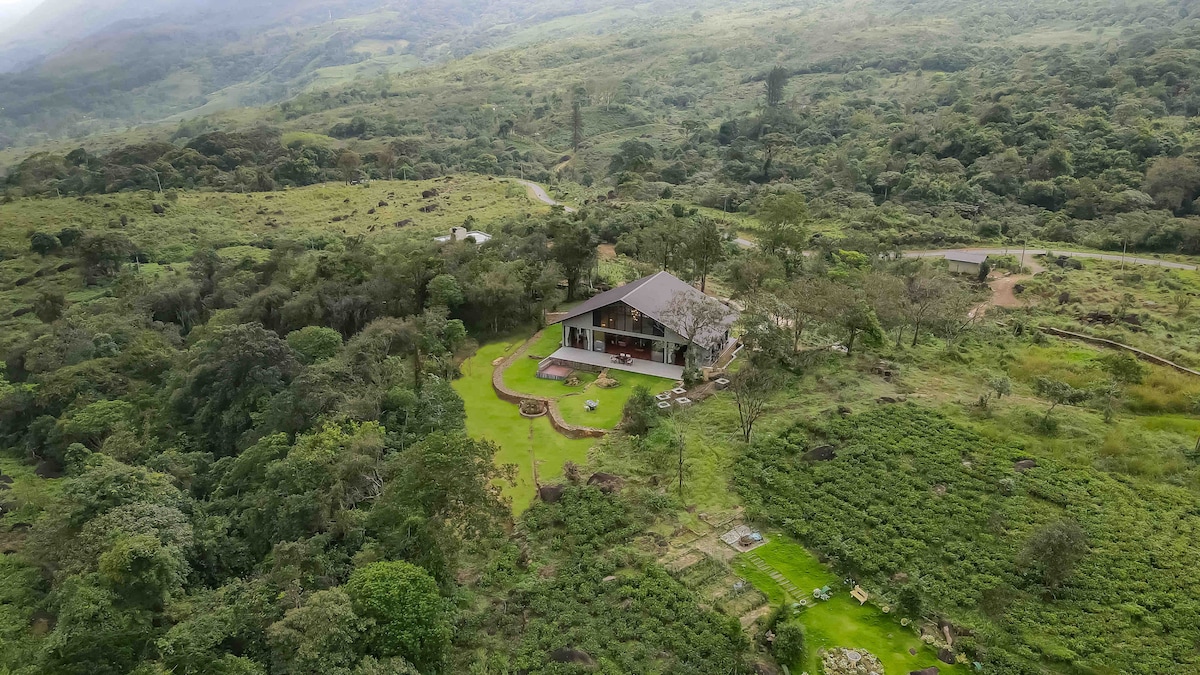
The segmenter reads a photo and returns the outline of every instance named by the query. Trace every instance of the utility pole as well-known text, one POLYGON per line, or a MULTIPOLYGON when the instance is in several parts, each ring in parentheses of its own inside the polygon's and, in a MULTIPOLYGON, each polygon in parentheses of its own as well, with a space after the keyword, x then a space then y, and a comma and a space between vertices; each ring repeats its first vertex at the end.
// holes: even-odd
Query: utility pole
POLYGON ((1126 253, 1128 240, 1127 238, 1123 238, 1123 245, 1121 261, 1121 270, 1124 271, 1126 253))
POLYGON ((1025 265, 1025 255, 1027 243, 1027 238, 1022 241, 1022 250, 1020 262, 1019 266, 1023 268, 1025 265))

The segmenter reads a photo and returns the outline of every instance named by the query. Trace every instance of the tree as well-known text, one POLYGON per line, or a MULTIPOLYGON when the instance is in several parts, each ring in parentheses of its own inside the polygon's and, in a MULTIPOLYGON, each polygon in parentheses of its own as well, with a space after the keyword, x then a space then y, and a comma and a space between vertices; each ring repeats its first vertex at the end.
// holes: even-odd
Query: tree
POLYGON ((706 282, 709 274, 715 265, 725 258, 725 244, 727 237, 714 220, 707 218, 699 218, 695 224, 688 230, 686 244, 688 257, 695 273, 700 279, 702 292, 706 291, 706 282))
POLYGON ((439 306, 451 310, 461 305, 464 301, 463 293, 456 277, 450 274, 441 274, 430 280, 427 289, 427 305, 432 306, 439 306))
POLYGON ((720 301, 694 292, 679 291, 672 297, 662 315, 663 323, 682 335, 688 340, 688 348, 686 354, 687 370, 698 369, 697 352, 702 349, 708 352, 718 351, 723 347, 728 325, 733 321, 734 313, 720 301))
POLYGON ((774 630, 776 636, 772 646, 772 652, 779 664, 797 667, 803 662, 806 650, 805 638, 807 634, 801 621, 795 618, 778 623, 774 630))
POLYGON ((292 351, 278 335, 254 323, 218 327, 194 345, 187 354, 183 373, 178 379, 170 401, 181 428, 189 429, 201 446, 221 456, 234 454, 242 434, 251 429, 268 406, 271 397, 285 388, 298 370, 292 351))
POLYGON ((1102 366, 1118 383, 1126 385, 1142 383, 1149 368, 1132 355, 1125 353, 1112 353, 1098 359, 1102 366))
POLYGON ((575 299, 579 283, 585 271, 591 269, 597 257, 597 238, 588 225, 582 222, 572 221, 564 221, 553 228, 553 243, 552 254, 567 280, 567 300, 571 301, 575 299))
POLYGON ((124 603, 149 609, 160 610, 171 595, 179 592, 182 588, 188 565, 182 551, 175 547, 164 546, 156 537, 146 534, 120 537, 109 550, 99 557, 98 565, 101 578, 124 603))
POLYGON ((44 323, 51 323, 60 318, 66 305, 66 301, 65 297, 62 293, 54 291, 41 291, 34 304, 34 314, 44 323))
POLYGON ((348 183, 352 182, 358 178, 360 168, 362 163, 361 158, 358 154, 349 150, 342 152, 337 161, 337 165, 343 176, 343 179, 348 183))
POLYGON ((444 661, 450 642, 451 632, 446 603, 439 595, 436 581, 424 570, 407 562, 394 561, 373 563, 353 571, 346 586, 356 614, 375 623, 367 631, 366 644, 372 653, 384 657, 401 656, 421 671, 437 670, 444 661))
POLYGON ((303 606, 289 609, 282 619, 272 625, 266 630, 276 671, 297 675, 321 675, 332 672, 340 672, 356 664, 362 651, 360 645, 362 635, 370 628, 370 622, 356 615, 349 595, 341 587, 316 592, 307 599, 303 606))
POLYGON ((1011 394, 1011 381, 1006 375, 993 375, 986 378, 985 382, 986 388, 985 392, 980 397, 980 408, 986 408, 993 394, 994 394, 998 401, 1002 396, 1011 394))
POLYGON ((778 380, 772 371, 748 364, 735 374, 731 387, 734 394, 738 412, 740 426, 744 442, 750 442, 754 425, 766 412, 767 404, 778 385, 778 380))
POLYGON ((794 144, 791 138, 782 133, 772 132, 763 135, 760 140, 763 156, 763 161, 761 181, 765 182, 770 181, 770 169, 779 151, 789 146, 794 144))
POLYGON ((1044 420, 1048 422, 1053 411, 1058 405, 1075 405, 1087 399, 1087 391, 1077 389, 1066 382, 1044 377, 1039 377, 1036 382, 1035 389, 1040 397, 1051 400, 1051 405, 1045 413, 1044 420))
POLYGON ((1026 570, 1036 576, 1041 584, 1052 591, 1062 586, 1071 576, 1077 563, 1085 556, 1088 550, 1086 535, 1078 523, 1070 519, 1063 519, 1043 526, 1034 532, 1026 542, 1021 555, 1021 561, 1026 570))
POLYGON ((85 269, 85 275, 90 283, 99 278, 115 276, 136 250, 133 244, 125 235, 113 232, 86 235, 79 245, 79 254, 85 269))
POLYGON ((776 65, 768 74, 766 78, 766 103, 768 107, 775 107, 782 103, 784 96, 784 91, 789 75, 787 70, 781 66, 776 65))
POLYGON ((836 321, 846 334, 845 346, 848 355, 853 354, 855 346, 860 340, 870 346, 875 346, 881 343, 883 336, 883 332, 873 309, 861 298, 849 297, 846 303, 834 308, 837 312, 836 321))
POLYGON ((395 154, 391 148, 386 147, 376 152, 375 157, 375 162, 378 167, 384 171, 387 178, 392 179, 397 160, 395 154))
POLYGON ((614 174, 624 171, 639 172, 647 170, 652 166, 654 158, 657 154, 654 147, 643 141, 635 139, 630 139, 625 141, 619 146, 618 151, 610 158, 609 173, 614 174))
POLYGON ((633 436, 643 436, 651 430, 658 422, 658 411, 655 405, 656 402, 653 395, 648 388, 643 385, 636 385, 623 407, 622 430, 626 433, 633 436))
POLYGON ((1143 190, 1152 197, 1157 205, 1177 213, 1181 212, 1195 198, 1197 190, 1200 190, 1200 167, 1192 159, 1184 157, 1158 157, 1147 168, 1143 190))
POLYGON ((572 103, 572 117, 571 121, 572 139, 572 147, 577 153, 583 140, 583 120, 581 102, 577 100, 572 103))
POLYGON ((912 347, 916 347, 919 341, 921 330, 925 323, 947 315, 947 311, 956 312, 958 308, 953 301, 960 288, 956 281, 944 275, 936 273, 925 267, 906 279, 905 288, 905 300, 901 305, 901 311, 913 329, 912 347))
POLYGON ((308 326, 299 330, 290 332, 286 338, 288 346, 299 355, 302 362, 310 364, 331 358, 337 354, 343 344, 341 334, 329 328, 317 326, 308 326))
POLYGON ((44 256, 59 250, 62 246, 59 239, 56 236, 42 232, 35 232, 30 239, 30 250, 35 253, 44 256))

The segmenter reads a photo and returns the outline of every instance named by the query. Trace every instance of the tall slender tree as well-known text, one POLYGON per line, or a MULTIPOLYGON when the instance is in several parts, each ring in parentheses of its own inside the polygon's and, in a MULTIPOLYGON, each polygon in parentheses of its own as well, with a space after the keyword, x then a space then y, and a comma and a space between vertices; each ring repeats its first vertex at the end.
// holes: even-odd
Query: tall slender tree
POLYGON ((573 148, 577 153, 583 140, 583 125, 582 110, 580 101, 576 100, 573 104, 572 109, 572 144, 573 148))
POLYGON ((784 96, 784 89, 788 79, 788 71, 781 66, 775 66, 768 74, 766 82, 766 102, 768 107, 776 107, 782 103, 784 96))

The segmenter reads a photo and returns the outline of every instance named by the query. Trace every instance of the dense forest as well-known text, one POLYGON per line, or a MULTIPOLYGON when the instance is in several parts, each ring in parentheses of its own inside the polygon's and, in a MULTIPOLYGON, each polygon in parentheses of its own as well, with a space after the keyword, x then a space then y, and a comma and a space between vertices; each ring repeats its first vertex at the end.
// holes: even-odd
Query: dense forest
POLYGON ((1192 2, 680 2, 337 4, 337 9, 255 7, 227 30, 185 30, 167 41, 144 15, 98 70, 77 65, 107 40, 103 31, 0 79, 0 355, 0 674, 313 673, 355 675, 826 672, 835 647, 873 652, 895 671, 1029 675, 1191 672, 1199 667, 1200 353, 1200 113, 1200 4, 1192 2), (549 383, 531 374, 560 342, 552 314, 602 291, 663 270, 738 309, 738 350, 707 374, 688 364, 679 383, 609 371, 549 383), (498 395, 502 385, 592 415, 601 385, 612 423, 573 435, 498 395), (911 252, 980 244, 997 250, 968 275, 911 252), (722 544, 720 534, 743 522, 771 540, 758 554, 722 544), (696 396, 667 413, 645 381, 696 396), (145 101, 193 76, 204 82, 186 97, 145 101), (167 45, 173 57, 130 68, 132 56, 167 45), (438 241, 452 226, 485 231, 491 238, 438 241), (857 586, 871 601, 834 604, 857 586), (217 105, 211 95, 230 86, 242 93, 217 105), (161 124, 132 125, 198 108, 161 124), (1023 247, 1060 251, 1018 258, 1023 247))

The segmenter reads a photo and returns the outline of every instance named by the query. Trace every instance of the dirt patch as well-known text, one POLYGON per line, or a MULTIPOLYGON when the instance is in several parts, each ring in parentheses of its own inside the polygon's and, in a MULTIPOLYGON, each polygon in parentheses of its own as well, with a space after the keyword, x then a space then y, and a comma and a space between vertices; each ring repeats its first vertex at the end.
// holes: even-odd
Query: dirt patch
POLYGON ((772 606, 770 604, 766 604, 755 609, 743 615, 738 619, 743 629, 745 629, 752 625, 760 618, 768 614, 772 610, 772 606))
POLYGON ((615 246, 610 244, 601 244, 598 248, 598 252, 600 260, 611 260, 616 258, 617 254, 615 250, 615 246))

